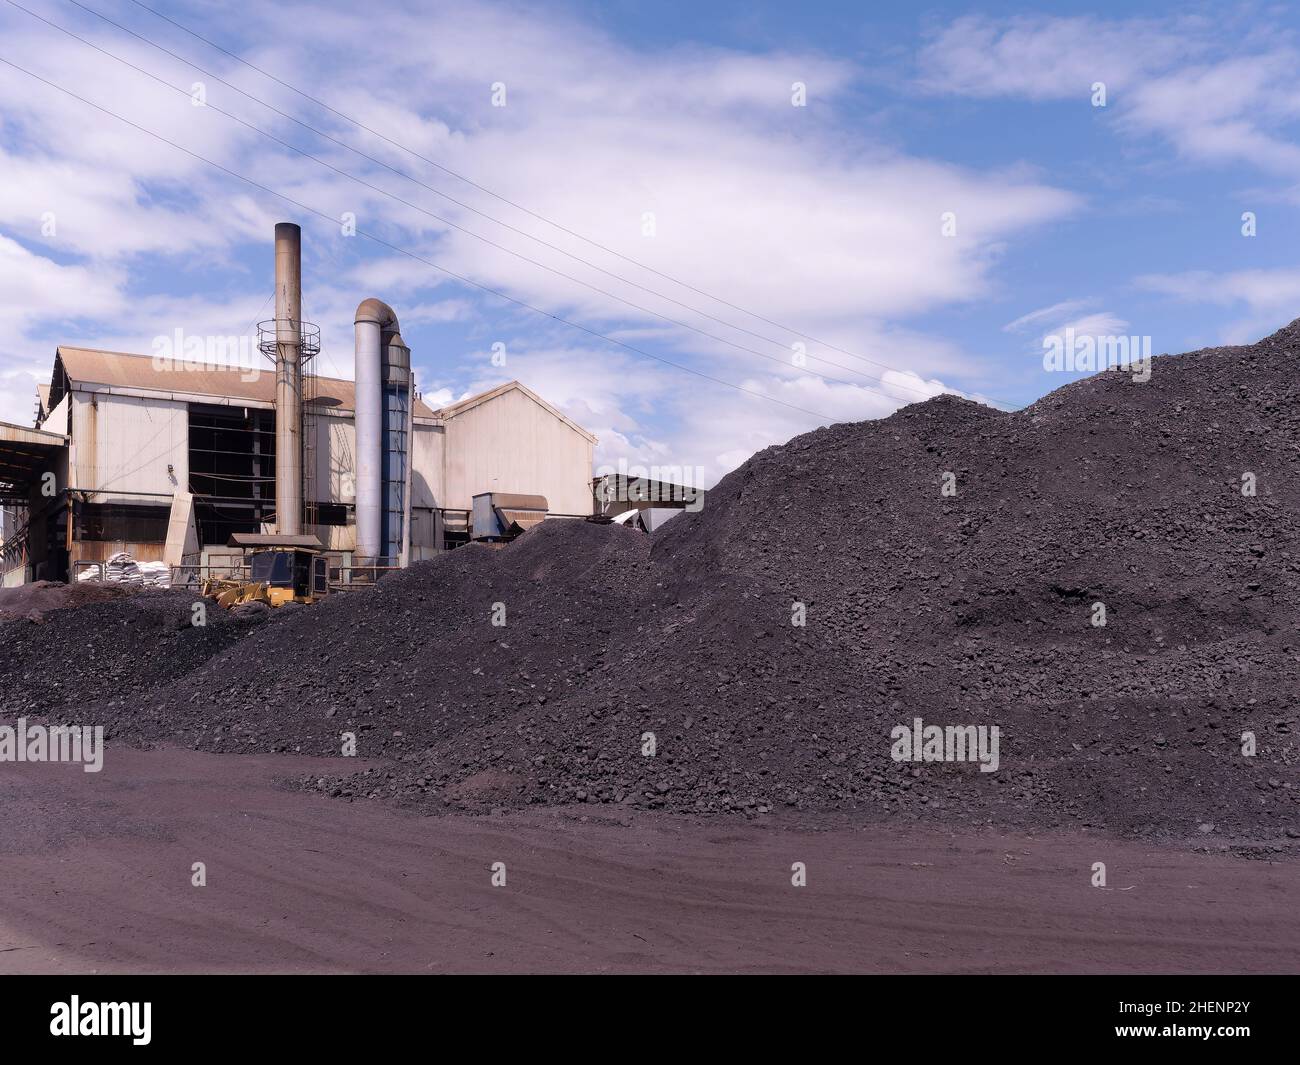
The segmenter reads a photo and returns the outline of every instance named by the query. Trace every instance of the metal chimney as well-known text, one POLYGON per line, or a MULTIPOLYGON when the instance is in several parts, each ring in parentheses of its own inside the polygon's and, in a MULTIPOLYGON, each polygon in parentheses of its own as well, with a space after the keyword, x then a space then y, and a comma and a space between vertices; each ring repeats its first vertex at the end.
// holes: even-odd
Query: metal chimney
POLYGON ((412 421, 410 353, 401 336, 399 322, 391 306, 373 297, 360 302, 355 317, 356 526, 358 557, 384 559, 387 564, 404 564, 409 533, 409 471, 412 421))
POLYGON ((275 395, 276 429, 276 524, 279 535, 296 535, 301 533, 303 472, 302 467, 302 323, 301 300, 301 228, 294 223, 278 223, 275 227, 275 339, 276 391, 275 395))

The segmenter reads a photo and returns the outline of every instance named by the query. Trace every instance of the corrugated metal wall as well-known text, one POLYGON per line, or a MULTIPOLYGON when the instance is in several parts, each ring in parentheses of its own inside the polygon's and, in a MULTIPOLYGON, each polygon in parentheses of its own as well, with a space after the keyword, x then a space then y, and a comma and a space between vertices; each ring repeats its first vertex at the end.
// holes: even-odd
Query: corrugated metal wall
POLYGON ((412 452, 412 507, 434 507, 446 505, 442 502, 445 491, 444 477, 445 431, 444 426, 421 424, 416 422, 412 452))
MULTIPOLYGON (((412 450, 412 508, 470 509, 474 493, 493 491, 546 495, 552 513, 590 514, 592 446, 589 440, 520 391, 509 391, 460 413, 443 425, 416 424, 412 450)), ((158 494, 166 496, 189 487, 187 403, 179 401, 74 391, 71 412, 71 483, 59 486, 106 491, 96 501, 159 504, 158 494)), ((351 414, 328 414, 307 419, 315 429, 315 483, 318 503, 355 503, 355 430, 351 414)), ((352 547, 352 529, 321 529, 322 539, 341 549, 352 547)), ((417 517, 413 522, 412 543, 433 542, 432 522, 417 517)))
POLYGON ((514 389, 457 415, 447 423, 445 491, 441 505, 446 508, 469 509, 474 494, 491 491, 545 495, 551 512, 590 515, 592 507, 591 487, 592 447, 590 441, 520 391, 514 389))
POLYGON ((60 486, 87 490, 107 490, 95 501, 157 503, 158 499, 133 493, 169 494, 186 488, 188 481, 188 406, 182 402, 98 393, 73 392, 70 457, 73 484, 60 486))
POLYGON ((351 505, 355 503, 355 424, 351 415, 312 415, 305 422, 304 431, 313 435, 315 468, 313 484, 317 502, 343 503, 351 505))

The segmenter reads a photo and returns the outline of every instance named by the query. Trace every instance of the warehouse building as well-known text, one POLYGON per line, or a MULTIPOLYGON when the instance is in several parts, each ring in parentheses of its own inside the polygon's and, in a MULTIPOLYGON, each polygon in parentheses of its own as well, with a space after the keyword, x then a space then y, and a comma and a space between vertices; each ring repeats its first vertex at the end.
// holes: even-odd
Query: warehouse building
POLYGON ((297 226, 276 226, 277 317, 262 328, 266 363, 232 367, 66 346, 57 348, 50 385, 40 387, 34 428, 0 424, 0 506, 5 507, 0 565, 6 586, 37 579, 66 580, 120 552, 172 565, 207 566, 236 533, 315 536, 326 553, 347 564, 402 566, 466 542, 474 536, 475 497, 498 496, 505 502, 528 495, 545 516, 590 516, 594 436, 516 380, 440 409, 431 409, 415 391, 409 356, 391 308, 377 300, 364 300, 356 312, 357 369, 355 382, 312 374, 314 328, 298 319, 300 300, 297 226))
MULTIPOLYGON (((275 456, 276 420, 273 372, 166 364, 150 357, 60 346, 50 387, 42 387, 36 429, 0 425, 0 453, 9 507, 5 565, 7 585, 33 579, 68 579, 81 562, 96 562, 125 551, 140 561, 163 560, 174 500, 190 496, 199 549, 224 549, 230 535, 276 528, 275 456)), ((590 471, 595 438, 523 385, 515 381, 435 411, 416 398, 411 413, 409 540, 399 566, 468 541, 474 495, 492 492, 543 495, 551 515, 581 516, 591 513, 590 471)), ((315 534, 327 551, 340 555, 357 553, 355 388, 352 381, 315 378, 315 397, 303 406, 304 531, 315 534)))
POLYGON ((0 424, 0 577, 5 585, 112 575, 108 561, 122 554, 139 563, 163 563, 163 572, 183 581, 236 574, 252 536, 264 547, 270 537, 326 557, 328 582, 336 571, 345 585, 367 580, 474 540, 503 541, 547 517, 589 517, 648 529, 673 511, 703 506, 697 478, 620 470, 592 478, 595 437, 517 380, 434 410, 418 394, 395 310, 376 298, 361 300, 355 315, 355 379, 322 378, 314 372, 320 329, 301 319, 301 232, 295 224, 275 226, 275 319, 261 323, 254 350, 241 337, 209 338, 193 356, 180 332, 152 356, 68 346, 57 347, 49 383, 38 386, 34 426, 0 424))
MULTIPOLYGON (((224 549, 230 535, 276 528, 274 372, 165 363, 150 357, 61 346, 57 351, 51 385, 40 388, 37 429, 0 425, 0 458, 6 514, 5 583, 68 578, 81 562, 97 562, 123 551, 142 561, 162 560, 176 496, 191 497, 199 549, 224 549)), ((591 513, 590 471, 595 438, 522 384, 514 381, 435 411, 416 398, 412 410, 409 535, 401 565, 468 541, 474 495, 492 492, 543 495, 549 515, 584 516, 591 513)), ((315 397, 303 406, 303 531, 316 535, 325 550, 340 555, 357 553, 355 388, 353 381, 315 378, 315 397)))

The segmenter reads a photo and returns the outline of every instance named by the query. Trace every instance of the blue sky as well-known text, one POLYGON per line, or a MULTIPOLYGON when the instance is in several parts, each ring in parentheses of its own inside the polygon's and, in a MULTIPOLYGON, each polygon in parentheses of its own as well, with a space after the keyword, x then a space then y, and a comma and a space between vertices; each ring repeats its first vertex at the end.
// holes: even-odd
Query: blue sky
POLYGON ((272 224, 283 219, 303 224, 306 315, 322 326, 321 372, 351 377, 351 315, 360 299, 377 295, 398 310, 424 392, 434 405, 518 377, 601 438, 598 462, 698 466, 709 483, 756 450, 827 421, 873 417, 946 389, 1018 407, 1077 376, 1043 369, 1043 337, 1062 333, 1148 336, 1156 353, 1253 340, 1300 316, 1297 213, 1300 208, 1296 16, 1286 5, 986 5, 691 3, 450 4, 427 2, 251 5, 150 0, 148 5, 343 113, 335 115, 127 0, 16 0, 105 51, 100 53, 7 3, 0 6, 0 59, 0 91, 0 419, 24 423, 59 342, 151 354, 158 336, 229 336, 270 315, 272 224), (33 79, 33 73, 310 208, 303 211, 33 79), (584 329, 449 279, 423 259, 584 329), (348 212, 362 233, 348 236, 337 220, 348 212), (202 81, 208 108, 192 104, 194 83, 202 81), (1257 235, 1243 236, 1243 212, 1254 214, 1257 235), (806 85, 806 106, 793 106, 794 83, 806 85), (293 145, 336 169, 298 155, 264 134, 293 145))

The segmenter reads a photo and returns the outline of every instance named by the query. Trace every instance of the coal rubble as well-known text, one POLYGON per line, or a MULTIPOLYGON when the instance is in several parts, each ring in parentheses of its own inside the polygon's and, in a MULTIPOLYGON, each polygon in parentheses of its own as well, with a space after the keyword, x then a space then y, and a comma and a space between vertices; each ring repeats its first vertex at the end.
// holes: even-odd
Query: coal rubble
POLYGON ((193 593, 147 589, 129 591, 110 586, 75 587, 72 602, 54 592, 63 585, 48 585, 22 603, 23 614, 5 613, 0 600, 0 714, 6 721, 18 715, 60 717, 80 723, 103 723, 117 713, 133 718, 146 699, 247 635, 251 624, 193 593), (83 716, 94 708, 95 722, 83 716))
POLYGON ((1149 382, 1115 370, 1071 384, 1012 414, 946 395, 906 407, 884 420, 824 427, 757 454, 712 490, 702 512, 677 515, 654 536, 575 520, 549 520, 500 551, 474 544, 385 579, 374 591, 343 593, 268 621, 210 615, 207 630, 117 624, 118 601, 6 623, 0 697, 6 715, 35 708, 105 724, 118 743, 177 743, 208 751, 340 755, 347 733, 371 768, 300 781, 331 796, 380 798, 431 812, 557 803, 750 817, 845 818, 1108 833, 1278 853, 1300 837, 1297 704, 1300 640, 1300 322, 1254 345, 1157 358, 1149 382), (923 722, 999 730, 999 763, 894 760, 891 730, 923 722))

